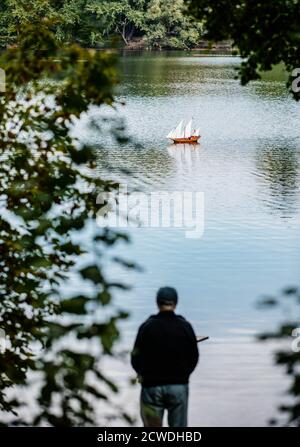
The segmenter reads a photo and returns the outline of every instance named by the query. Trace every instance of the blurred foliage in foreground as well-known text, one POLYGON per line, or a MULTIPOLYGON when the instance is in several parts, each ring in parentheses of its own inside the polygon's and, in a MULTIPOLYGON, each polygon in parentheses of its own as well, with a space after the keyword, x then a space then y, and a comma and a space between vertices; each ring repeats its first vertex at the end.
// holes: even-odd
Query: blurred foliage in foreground
MULTIPOLYGON (((276 306, 280 306, 286 316, 286 320, 279 327, 276 332, 260 334, 259 340, 286 340, 290 341, 289 348, 278 350, 275 354, 275 358, 276 364, 286 367, 286 372, 291 378, 291 384, 288 393, 292 399, 292 403, 282 405, 279 410, 287 414, 287 425, 300 426, 300 315, 293 317, 299 312, 300 300, 300 289, 295 287, 291 287, 283 290, 281 297, 266 297, 261 300, 260 305, 268 308, 276 306)), ((277 422, 276 419, 269 421, 273 424, 277 422)))
MULTIPOLYGON (((45 21, 23 27, 19 36, 18 45, 2 54, 0 64, 6 71, 6 92, 0 96, 0 246, 1 255, 0 284, 0 327, 6 335, 7 348, 0 356, 0 411, 11 413, 10 423, 36 425, 70 426, 95 424, 95 408, 111 409, 109 395, 118 391, 117 386, 100 371, 99 360, 105 355, 113 355, 114 345, 119 336, 118 321, 127 317, 127 313, 113 305, 111 291, 115 288, 126 289, 125 285, 108 281, 103 272, 103 260, 108 248, 120 240, 126 240, 125 236, 96 225, 96 216, 100 206, 96 204, 96 195, 101 191, 112 191, 116 185, 102 180, 96 175, 94 155, 90 147, 80 145, 78 141, 70 136, 70 126, 90 105, 113 104, 112 88, 116 82, 115 56, 108 52, 88 52, 76 46, 61 49, 45 21), (63 297, 60 291, 72 274, 76 276, 81 287, 73 296, 63 297), (24 418, 17 415, 18 408, 24 405, 18 386, 27 387, 34 402, 34 412, 25 407, 21 410, 24 418), (85 260, 77 269, 76 261, 85 260)), ((132 264, 116 258, 120 265, 132 268, 132 264)))
POLYGON ((214 40, 232 39, 242 58, 245 58, 240 67, 240 76, 242 84, 260 78, 259 71, 270 71, 272 66, 283 62, 290 76, 288 87, 295 99, 300 100, 300 78, 296 85, 297 89, 292 89, 292 82, 300 73, 300 23, 299 18, 300 0, 263 0, 259 1, 247 0, 189 0, 191 11, 196 18, 204 20, 206 31, 205 37, 214 40), (299 69, 298 74, 293 74, 294 69, 299 69))

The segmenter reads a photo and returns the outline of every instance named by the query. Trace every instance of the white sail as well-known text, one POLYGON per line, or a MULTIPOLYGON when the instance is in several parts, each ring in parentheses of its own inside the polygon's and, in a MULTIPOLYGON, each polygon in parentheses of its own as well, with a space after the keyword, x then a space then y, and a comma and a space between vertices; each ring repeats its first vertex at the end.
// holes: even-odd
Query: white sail
POLYGON ((183 121, 180 121, 180 122, 176 128, 174 132, 174 138, 181 138, 182 134, 182 127, 183 121))
POLYGON ((171 139, 180 138, 180 137, 182 133, 182 127, 183 121, 181 121, 177 126, 176 128, 171 130, 167 136, 167 138, 171 139))
POLYGON ((175 129, 172 129, 168 134, 166 137, 166 138, 171 139, 175 136, 174 135, 175 129))
POLYGON ((194 121, 190 120, 184 127, 183 124, 183 119, 177 126, 177 127, 171 130, 166 137, 166 138, 170 139, 189 138, 192 136, 200 136, 200 128, 196 129, 192 126, 192 122, 194 121))
POLYGON ((184 132, 184 138, 189 138, 192 134, 191 129, 192 131, 192 120, 190 120, 185 127, 184 132))

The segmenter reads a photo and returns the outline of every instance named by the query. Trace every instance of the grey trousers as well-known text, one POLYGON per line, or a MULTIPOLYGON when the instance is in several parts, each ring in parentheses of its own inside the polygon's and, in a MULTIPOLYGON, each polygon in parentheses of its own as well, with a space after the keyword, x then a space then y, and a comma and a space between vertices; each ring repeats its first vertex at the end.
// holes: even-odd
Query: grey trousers
POLYGON ((141 416, 145 427, 162 427, 164 410, 168 410, 168 425, 171 427, 187 427, 188 395, 189 391, 188 384, 172 384, 170 385, 165 385, 150 387, 142 387, 141 394, 141 416))

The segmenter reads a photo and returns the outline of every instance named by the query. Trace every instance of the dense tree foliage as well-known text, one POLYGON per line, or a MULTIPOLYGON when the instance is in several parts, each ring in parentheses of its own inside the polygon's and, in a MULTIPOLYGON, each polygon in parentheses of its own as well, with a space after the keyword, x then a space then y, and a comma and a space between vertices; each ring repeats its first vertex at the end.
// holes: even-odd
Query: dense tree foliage
POLYGON ((110 0, 94 0, 89 2, 87 7, 89 11, 96 14, 100 21, 101 20, 103 32, 107 35, 115 32, 121 36, 125 44, 129 42, 137 30, 141 30, 144 22, 144 15, 146 12, 146 0, 116 0, 118 1, 110 0))
MULTIPOLYGON (((103 355, 112 355, 115 342, 119 337, 118 321, 126 317, 127 313, 112 304, 112 291, 116 288, 125 288, 124 284, 112 283, 103 273, 103 263, 109 247, 127 238, 123 235, 96 225, 96 216, 101 206, 96 204, 96 196, 100 192, 113 190, 116 185, 100 179, 95 170, 95 156, 90 147, 83 146, 70 135, 70 127, 90 105, 113 104, 112 90, 116 82, 115 57, 112 53, 86 51, 74 45, 62 50, 46 21, 30 25, 23 25, 19 32, 17 45, 2 54, 0 64, 6 71, 6 92, 0 96, 0 234, 1 267, 0 272, 0 323, 2 348, 5 335, 5 348, 0 355, 0 410, 14 415, 15 423, 60 426, 95 424, 95 407, 101 408, 101 401, 106 401, 105 408, 109 409, 109 394, 117 391, 116 385, 101 372, 99 362, 103 355), (25 404, 22 400, 22 393, 16 393, 17 386, 30 387, 35 404, 33 413, 23 408, 23 418, 17 415, 18 407, 25 404), (80 291, 66 295, 63 287, 72 275, 80 282, 80 291)), ((134 267, 121 259, 114 260, 129 268, 134 267)))
POLYGON ((104 26, 109 32, 114 31, 118 32, 122 37, 126 45, 136 35, 143 36, 148 47, 160 48, 164 47, 173 48, 183 48, 195 46, 199 41, 201 33, 201 26, 192 20, 186 13, 186 8, 183 0, 133 0, 109 1, 94 0, 88 5, 89 10, 96 13, 98 18, 103 20, 104 26))
POLYGON ((45 19, 52 21, 52 29, 56 34, 56 38, 61 42, 67 44, 75 41, 85 46, 92 46, 102 43, 102 33, 100 29, 100 25, 95 18, 86 8, 87 0, 3 0, 0 9, 0 46, 4 46, 15 43, 20 31, 25 24, 32 23, 37 23, 45 19))
POLYGON ((112 36, 120 36, 124 44, 128 45, 133 38, 141 38, 147 47, 188 48, 194 46, 198 43, 201 35, 201 26, 186 14, 185 2, 181 0, 65 0, 3 0, 0 6, 0 46, 4 47, 15 42, 20 31, 25 24, 41 21, 45 18, 52 21, 52 28, 58 40, 65 44, 75 41, 83 46, 100 46, 112 36))
MULTIPOLYGON (((266 307, 272 308, 275 306, 281 307, 286 317, 285 321, 282 322, 277 330, 273 332, 261 334, 259 338, 262 340, 288 340, 289 344, 287 348, 278 350, 275 354, 275 358, 276 364, 286 367, 286 373, 291 377, 291 384, 288 390, 289 400, 280 406, 279 410, 287 415, 287 425, 300 426, 300 376, 299 372, 300 362, 300 315, 296 313, 299 311, 300 295, 300 289, 294 286, 284 289, 280 297, 267 297, 262 299, 260 304, 266 307)), ((277 420, 273 418, 270 422, 274 424, 277 420)))
POLYGON ((143 28, 146 33, 145 37, 147 42, 150 47, 159 47, 167 46, 173 48, 183 48, 196 46, 199 41, 202 32, 202 28, 201 24, 194 21, 187 15, 187 11, 183 0, 152 0, 149 4, 145 18, 145 22, 143 28))
POLYGON ((240 68, 240 76, 243 84, 260 77, 259 72, 270 70, 274 64, 284 63, 290 75, 288 87, 296 99, 300 99, 300 93, 299 82, 296 87, 292 88, 296 68, 300 69, 300 24, 299 20, 300 0, 264 0, 260 1, 246 0, 190 0, 192 11, 195 17, 205 21, 206 31, 206 37, 213 40, 232 39, 234 44, 239 50, 241 57, 245 59, 240 68))

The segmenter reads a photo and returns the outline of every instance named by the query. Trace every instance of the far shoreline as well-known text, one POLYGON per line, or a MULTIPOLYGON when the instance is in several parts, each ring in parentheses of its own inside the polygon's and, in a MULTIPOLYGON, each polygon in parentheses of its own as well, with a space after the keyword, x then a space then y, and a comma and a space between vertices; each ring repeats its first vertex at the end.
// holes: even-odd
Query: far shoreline
POLYGON ((143 39, 135 39, 126 45, 122 46, 115 45, 115 46, 108 45, 101 48, 101 49, 112 50, 116 50, 122 53, 135 53, 142 52, 149 53, 153 52, 157 53, 164 52, 193 52, 198 53, 199 56, 239 56, 239 53, 237 49, 233 47, 233 42, 229 40, 225 41, 217 42, 213 42, 202 40, 199 43, 196 47, 187 48, 175 48, 166 46, 158 47, 148 47, 143 39))

